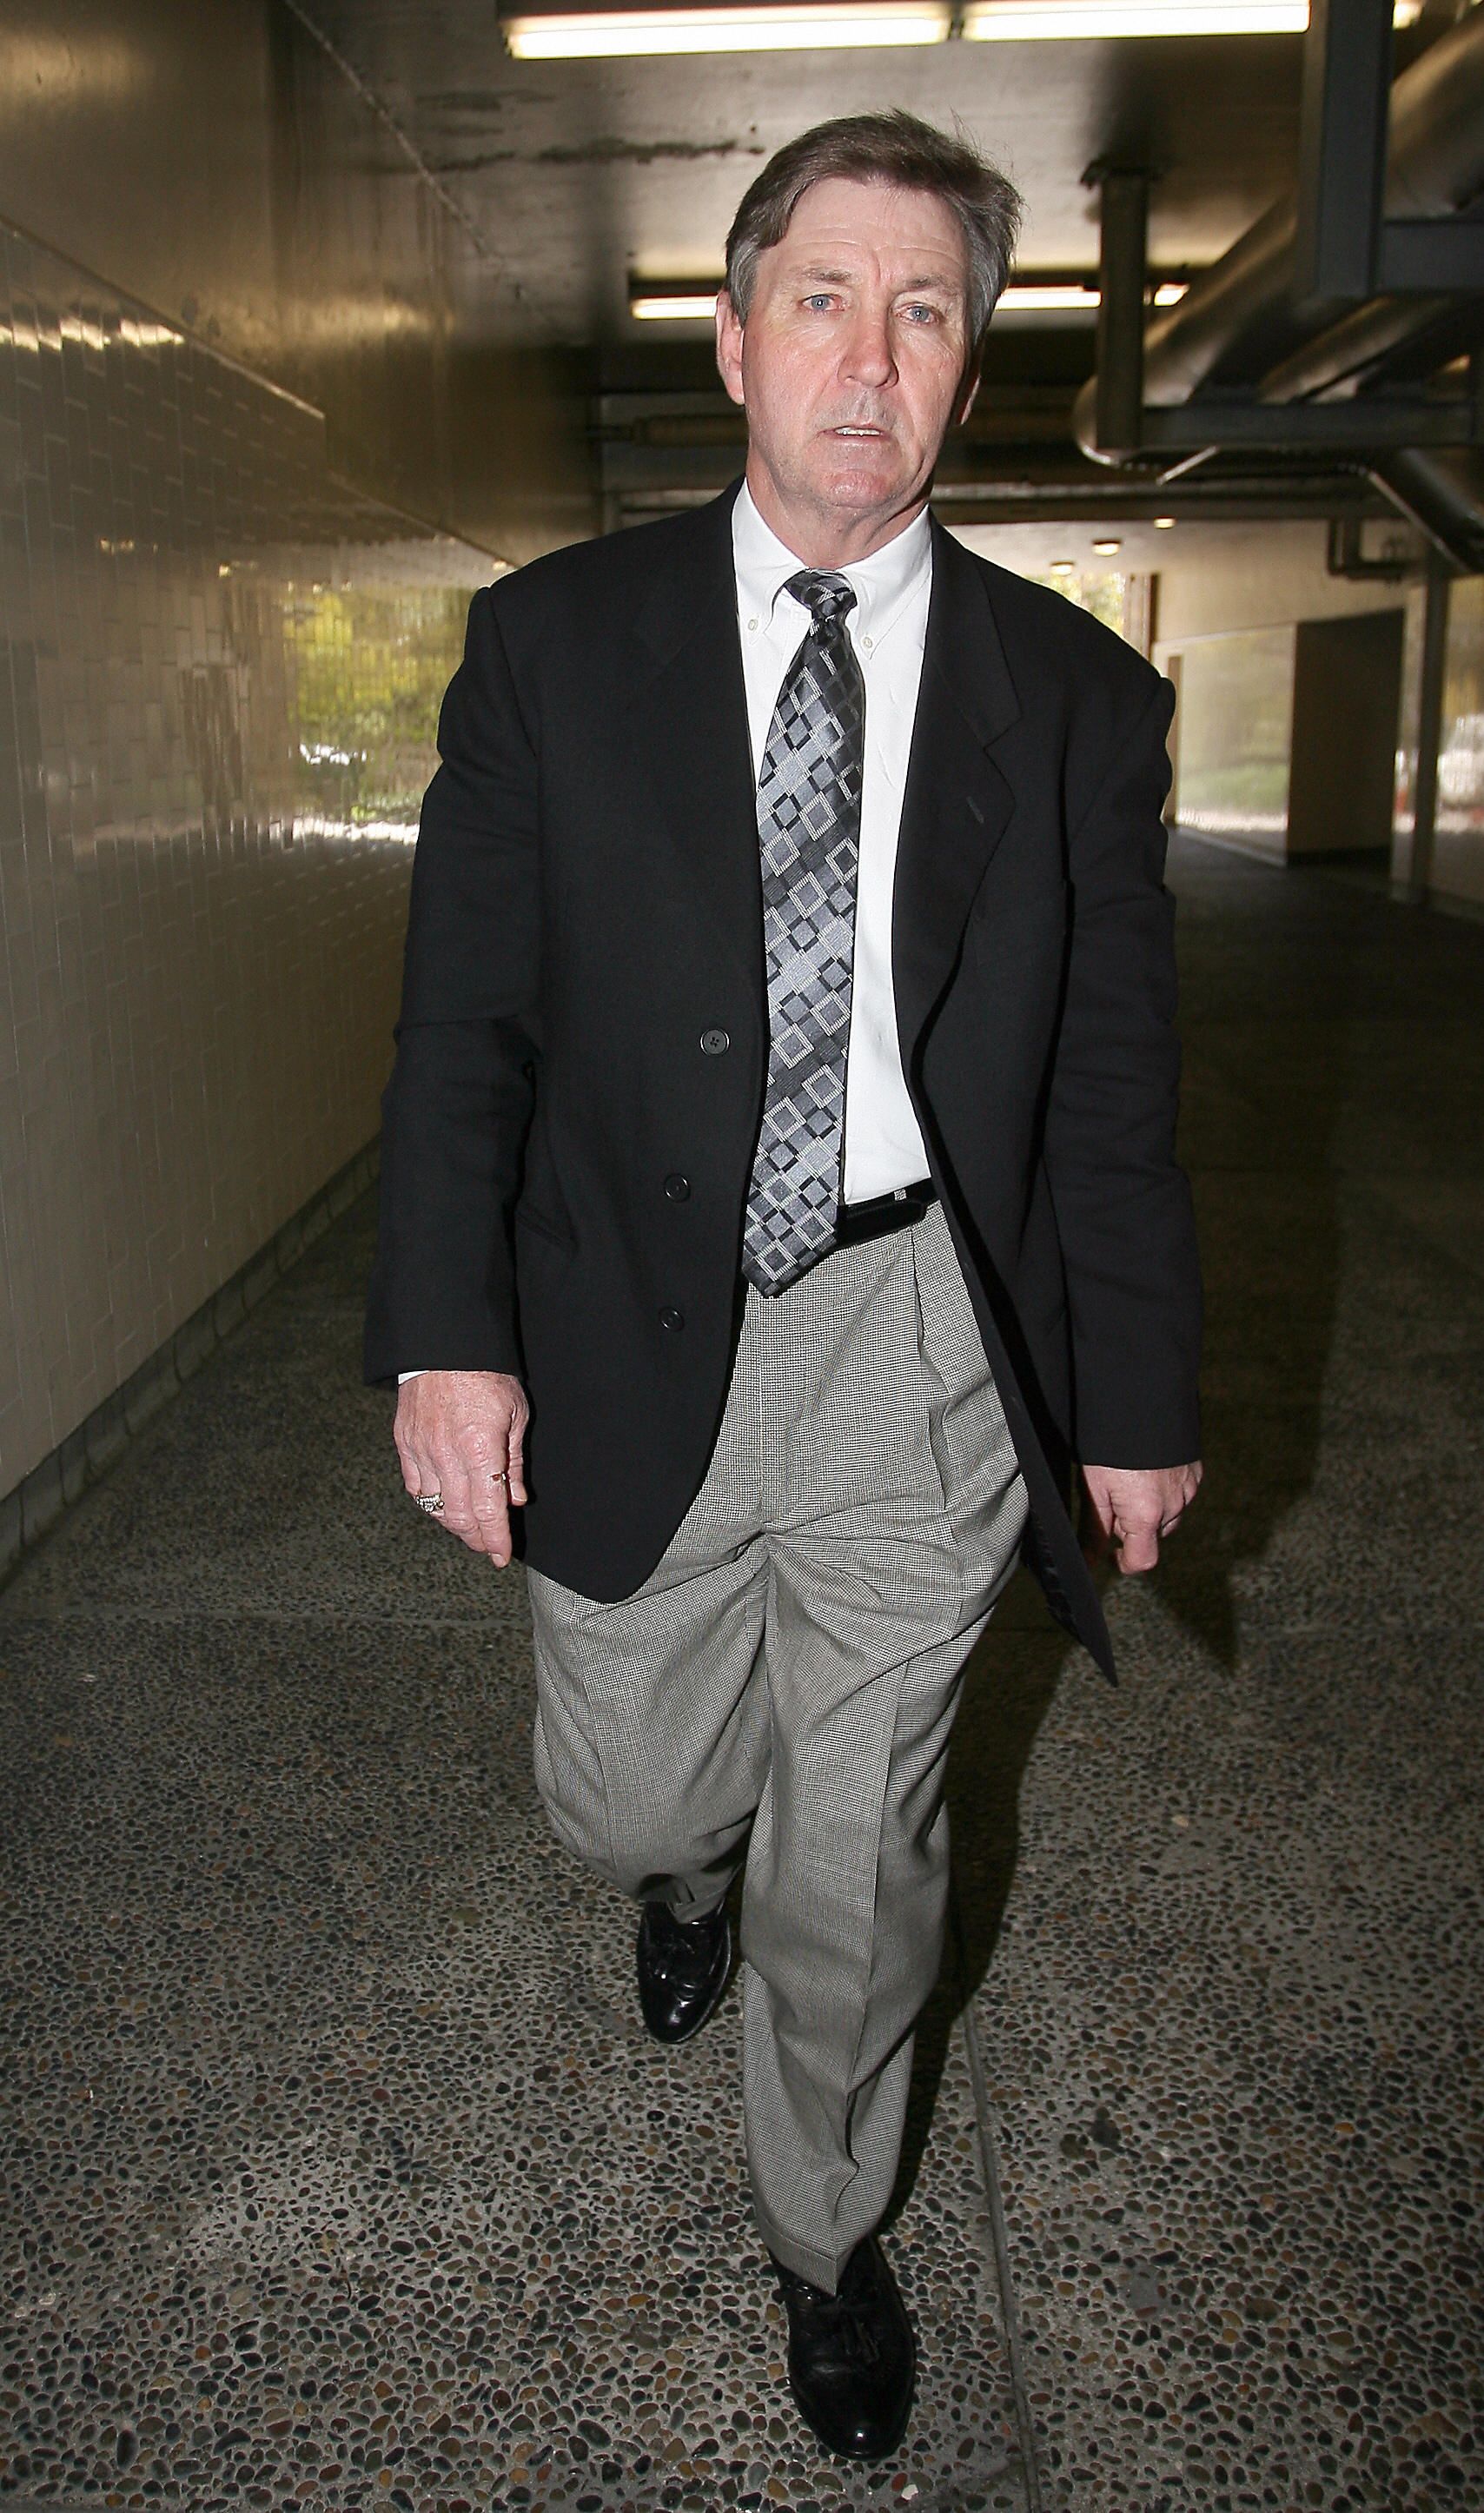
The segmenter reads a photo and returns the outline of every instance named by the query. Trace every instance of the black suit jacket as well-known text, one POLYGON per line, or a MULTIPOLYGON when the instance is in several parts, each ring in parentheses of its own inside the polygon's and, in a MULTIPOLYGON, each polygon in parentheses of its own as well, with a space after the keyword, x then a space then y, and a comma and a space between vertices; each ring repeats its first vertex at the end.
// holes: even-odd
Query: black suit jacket
MULTIPOLYGON (((448 691, 415 860, 398 1052, 384 1105, 381 1230, 366 1339, 368 1377, 423 1367, 518 1373, 531 1394, 527 1558, 562 1583, 605 1602, 629 1594, 655 1567, 701 1483, 716 1432, 735 1348, 742 1221, 764 1088, 768 1041, 757 835, 730 538, 733 492, 701 510, 553 553, 474 596, 463 662, 448 691)), ((900 837, 893 923, 894 982, 904 1071, 1028 1490, 1033 1561, 1055 1609, 1111 1674, 1108 1635, 1066 1511, 1067 1458, 1146 1468, 1197 1456, 1198 1279, 1188 1191, 1173 1155, 1178 1075, 1171 903, 1162 886, 1170 688, 1123 642, 1065 601, 975 558, 935 524, 927 646, 900 837)))

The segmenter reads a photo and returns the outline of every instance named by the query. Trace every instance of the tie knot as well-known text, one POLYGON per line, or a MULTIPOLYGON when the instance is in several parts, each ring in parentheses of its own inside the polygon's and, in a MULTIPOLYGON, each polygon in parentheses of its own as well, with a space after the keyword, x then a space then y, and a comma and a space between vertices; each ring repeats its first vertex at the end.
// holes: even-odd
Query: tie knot
POLYGON ((857 603, 856 591, 842 574, 804 570, 787 579, 784 589, 811 612, 816 627, 825 627, 842 622, 857 603))

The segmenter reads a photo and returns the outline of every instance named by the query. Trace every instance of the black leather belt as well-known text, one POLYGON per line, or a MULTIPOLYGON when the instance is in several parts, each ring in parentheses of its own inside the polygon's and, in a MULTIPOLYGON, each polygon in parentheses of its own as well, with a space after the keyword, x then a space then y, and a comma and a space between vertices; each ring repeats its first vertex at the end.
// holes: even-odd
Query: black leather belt
POLYGON ((852 1245, 875 1239, 919 1221, 938 1199, 938 1190, 930 1177, 871 1200, 840 1206, 835 1238, 838 1245, 852 1245))

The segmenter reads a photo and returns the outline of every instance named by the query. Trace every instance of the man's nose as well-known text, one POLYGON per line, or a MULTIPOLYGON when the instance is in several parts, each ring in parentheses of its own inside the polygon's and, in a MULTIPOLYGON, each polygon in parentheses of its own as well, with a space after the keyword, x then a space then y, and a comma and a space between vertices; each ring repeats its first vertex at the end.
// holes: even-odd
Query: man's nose
POLYGON ((895 382, 897 372, 888 315, 862 311, 854 323, 846 351, 846 372, 852 380, 879 387, 895 382))

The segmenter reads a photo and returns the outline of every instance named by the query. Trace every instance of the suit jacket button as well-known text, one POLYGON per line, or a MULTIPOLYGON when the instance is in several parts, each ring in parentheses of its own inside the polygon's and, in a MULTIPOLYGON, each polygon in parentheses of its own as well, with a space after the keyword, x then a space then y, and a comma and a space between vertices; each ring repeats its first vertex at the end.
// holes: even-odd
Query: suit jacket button
POLYGON ((668 1305, 659 1310, 660 1322, 662 1328, 672 1332, 682 1330, 684 1323, 683 1313, 677 1308, 668 1305))
POLYGON ((690 1181, 683 1174, 669 1174, 664 1180, 664 1192, 669 1201, 682 1202, 689 1199, 691 1191, 690 1181))
POLYGON ((730 1044, 729 1033, 722 1027, 711 1027, 702 1032, 701 1045, 702 1053, 710 1057, 719 1057, 728 1051, 730 1044))

